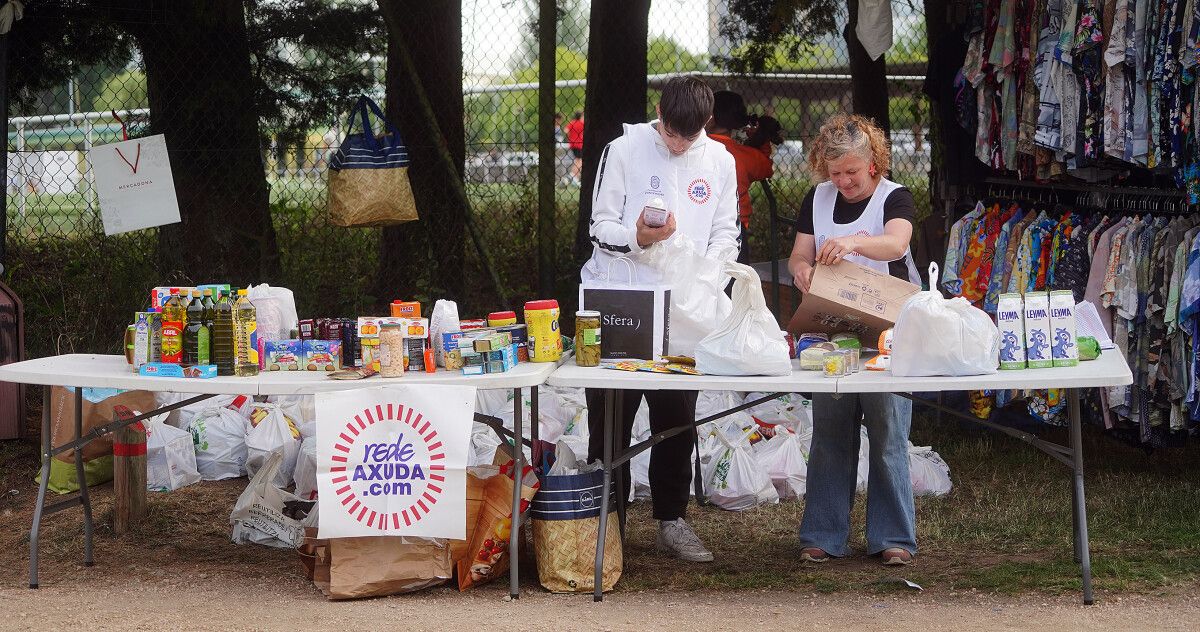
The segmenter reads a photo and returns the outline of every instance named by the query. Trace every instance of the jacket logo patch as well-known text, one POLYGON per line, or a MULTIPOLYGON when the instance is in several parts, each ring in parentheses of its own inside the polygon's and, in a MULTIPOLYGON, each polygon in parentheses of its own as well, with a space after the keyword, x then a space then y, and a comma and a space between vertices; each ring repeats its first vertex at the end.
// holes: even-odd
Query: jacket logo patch
POLYGON ((697 178, 688 185, 687 192, 687 197, 694 203, 699 204, 703 204, 707 202, 711 196, 712 192, 711 186, 706 179, 701 178, 697 178))

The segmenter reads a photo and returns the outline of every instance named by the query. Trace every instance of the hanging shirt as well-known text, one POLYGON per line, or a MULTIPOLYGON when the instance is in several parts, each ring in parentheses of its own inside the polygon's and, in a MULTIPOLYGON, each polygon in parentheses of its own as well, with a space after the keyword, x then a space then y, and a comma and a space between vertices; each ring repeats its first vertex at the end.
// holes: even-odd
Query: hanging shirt
POLYGON ((974 232, 972 227, 985 212, 985 208, 982 202, 977 202, 973 209, 952 225, 949 235, 946 257, 942 271, 943 277, 941 284, 944 290, 955 296, 961 295, 962 281, 959 275, 959 270, 966 248, 966 242, 974 232))

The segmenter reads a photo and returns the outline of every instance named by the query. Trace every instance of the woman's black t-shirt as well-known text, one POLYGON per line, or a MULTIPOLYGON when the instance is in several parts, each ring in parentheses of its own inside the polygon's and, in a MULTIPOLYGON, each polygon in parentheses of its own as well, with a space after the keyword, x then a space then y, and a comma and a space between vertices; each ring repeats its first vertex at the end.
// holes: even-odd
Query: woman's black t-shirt
MULTIPOLYGON (((915 200, 910 190, 905 187, 899 187, 891 192, 884 202, 884 224, 893 219, 904 219, 915 226, 915 215, 916 211, 915 200)), ((839 191, 835 204, 833 221, 838 224, 848 224, 857 221, 865 211, 871 199, 870 197, 855 203, 846 202, 839 191)), ((815 236, 813 203, 815 188, 809 190, 803 201, 798 218, 798 232, 815 236)), ((905 260, 901 259, 889 262, 889 272, 892 276, 909 281, 908 270, 905 260)))

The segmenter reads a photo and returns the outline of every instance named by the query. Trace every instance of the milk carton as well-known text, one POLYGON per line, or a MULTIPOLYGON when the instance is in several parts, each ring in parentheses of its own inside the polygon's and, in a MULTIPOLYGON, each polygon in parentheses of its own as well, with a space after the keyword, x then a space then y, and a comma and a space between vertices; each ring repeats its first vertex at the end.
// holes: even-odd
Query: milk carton
POLYGON ((1078 353, 1078 347, 1076 343, 1076 320, 1074 310, 1075 304, 1073 292, 1069 290, 1056 290, 1049 293, 1050 308, 1050 319, 1051 345, 1053 366, 1058 367, 1075 366, 1079 364, 1078 353))
POLYGON ((1051 348, 1049 296, 1046 291, 1026 293, 1024 297, 1024 314, 1026 363, 1029 368, 1047 368, 1053 366, 1051 348))
POLYGON ((1022 369, 1026 368, 1024 305, 1021 294, 1017 293, 1006 293, 998 295, 997 324, 1000 334, 1000 370, 1022 369))

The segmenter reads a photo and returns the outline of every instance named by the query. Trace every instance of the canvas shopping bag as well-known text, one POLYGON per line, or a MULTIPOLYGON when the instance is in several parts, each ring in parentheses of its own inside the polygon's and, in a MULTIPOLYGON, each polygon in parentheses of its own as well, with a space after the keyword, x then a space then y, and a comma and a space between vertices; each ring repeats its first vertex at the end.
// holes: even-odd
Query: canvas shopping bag
POLYGON ((601 312, 602 327, 601 359, 623 360, 629 359, 655 360, 667 352, 669 346, 671 291, 668 285, 639 283, 634 277, 634 268, 627 258, 618 258, 614 262, 623 262, 629 268, 626 282, 614 281, 610 266, 609 280, 587 280, 580 285, 579 308, 601 312))
MULTIPOLYGON (((154 393, 140 390, 124 391, 118 389, 84 388, 83 393, 82 420, 82 432, 86 434, 95 428, 111 423, 114 419, 113 408, 121 404, 135 411, 150 411, 157 408, 154 393)), ((75 440, 75 388, 54 386, 51 393, 51 430, 52 444, 57 446, 75 440)), ((112 434, 107 434, 90 442, 83 447, 84 474, 88 486, 101 484, 113 479, 113 461, 112 434)), ((50 490, 63 494, 78 491, 79 487, 74 461, 74 450, 67 450, 52 458, 48 486, 50 490)))
MULTIPOLYGON (((541 586, 552 592, 592 592, 594 588, 594 565, 603 487, 603 470, 567 475, 546 475, 541 478, 541 486, 530 507, 534 550, 541 586)), ((618 518, 615 510, 617 495, 615 491, 610 496, 601 580, 604 592, 611 591, 623 572, 623 552, 618 518)))
POLYGON ((408 176, 409 156, 398 129, 386 120, 378 105, 366 95, 360 97, 351 112, 348 125, 350 131, 331 160, 328 191, 331 222, 337 226, 356 227, 389 225, 418 220, 417 212, 408 176), (385 133, 377 138, 371 127, 370 117, 371 112, 383 122, 385 133))

